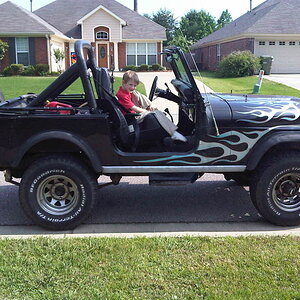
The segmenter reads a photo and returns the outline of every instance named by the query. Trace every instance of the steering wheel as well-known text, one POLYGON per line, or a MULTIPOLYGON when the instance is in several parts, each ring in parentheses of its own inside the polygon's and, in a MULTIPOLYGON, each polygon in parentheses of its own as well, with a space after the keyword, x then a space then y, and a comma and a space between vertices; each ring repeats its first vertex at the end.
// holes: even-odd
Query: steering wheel
POLYGON ((149 95, 149 100, 152 101, 157 87, 157 84, 158 76, 155 76, 154 80, 153 81, 149 95))

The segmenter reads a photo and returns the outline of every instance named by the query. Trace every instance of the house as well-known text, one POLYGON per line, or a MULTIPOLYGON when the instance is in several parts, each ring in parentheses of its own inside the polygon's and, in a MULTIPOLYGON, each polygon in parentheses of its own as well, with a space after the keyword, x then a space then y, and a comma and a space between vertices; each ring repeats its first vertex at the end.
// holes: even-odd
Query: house
POLYGON ((272 73, 300 73, 300 5, 299 0, 267 0, 260 5, 253 9, 219 30, 200 40, 190 47, 197 63, 202 69, 209 70, 216 70, 218 64, 222 58, 234 51, 249 50, 257 56, 269 55, 274 57, 272 68, 272 73))
POLYGON ((49 55, 52 44, 57 43, 60 45, 67 45, 69 38, 57 29, 52 26, 36 15, 8 1, 0 5, 0 40, 7 42, 9 46, 8 53, 1 62, 1 72, 7 65, 18 63, 26 66, 30 65, 43 64, 53 65, 53 57, 49 55))
MULTIPOLYGON (((36 60, 28 60, 28 64, 44 63, 48 62, 51 70, 58 70, 53 55, 53 50, 60 47, 65 53, 64 67, 68 69, 74 56, 74 42, 79 39, 84 39, 92 43, 95 51, 95 55, 98 66, 112 68, 119 70, 128 65, 134 65, 162 63, 160 52, 162 51, 162 43, 166 38, 165 28, 133 11, 114 0, 87 0, 83 1, 73 0, 57 0, 31 13, 8 1, 0 6, 0 39, 10 41, 10 45, 14 44, 18 50, 21 37, 24 44, 27 39, 29 57, 36 55, 36 60), (7 15, 6 22, 1 20, 1 15, 7 15), (32 41, 40 37, 40 45, 32 41), (11 32, 7 28, 16 27, 15 31, 11 32), (37 56, 43 56, 43 63, 37 56), (21 18, 21 14, 26 16, 26 20, 21 18), (22 30, 23 26, 27 30, 22 30)), ((16 54, 15 60, 12 59, 14 47, 10 47, 10 54, 2 64, 4 66, 13 62, 22 62, 16 54)))

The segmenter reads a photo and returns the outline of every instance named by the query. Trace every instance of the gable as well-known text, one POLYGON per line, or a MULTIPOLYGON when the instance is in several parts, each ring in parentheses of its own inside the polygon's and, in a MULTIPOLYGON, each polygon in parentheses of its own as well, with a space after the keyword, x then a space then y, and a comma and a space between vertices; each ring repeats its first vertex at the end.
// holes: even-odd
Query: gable
POLYGON ((94 28, 101 26, 106 26, 109 30, 109 40, 113 42, 113 41, 117 42, 121 41, 122 38, 121 33, 121 25, 123 21, 121 19, 117 18, 105 9, 104 10, 101 6, 99 9, 92 14, 90 14, 80 20, 80 23, 82 27, 82 38, 87 40, 94 41, 94 28))
POLYGON ((117 20, 122 24, 120 25, 126 25, 126 22, 118 16, 104 7, 105 6, 100 5, 95 9, 90 12, 79 20, 78 21, 78 22, 76 23, 81 24, 88 19, 92 17, 96 14, 99 13, 100 10, 104 11, 106 13, 112 17, 110 18, 113 18, 117 20))
POLYGON ((99 10, 100 7, 117 20, 123 27, 122 39, 145 39, 166 40, 166 35, 165 28, 158 24, 148 19, 118 2, 114 0, 90 0, 86 1, 70 0, 56 0, 35 11, 36 14, 58 29, 66 35, 75 38, 81 38, 81 31, 80 26, 83 25, 76 22, 80 21, 82 23, 92 14, 99 10), (71 11, 71 13, 66 14, 66 11, 71 11))

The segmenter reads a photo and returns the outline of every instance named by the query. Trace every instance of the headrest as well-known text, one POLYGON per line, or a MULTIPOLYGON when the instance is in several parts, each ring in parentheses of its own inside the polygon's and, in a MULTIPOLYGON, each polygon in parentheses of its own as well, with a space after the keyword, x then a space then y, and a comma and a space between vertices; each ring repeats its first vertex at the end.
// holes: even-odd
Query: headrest
POLYGON ((108 96, 108 92, 109 94, 113 94, 112 93, 111 79, 107 68, 97 68, 96 72, 97 72, 96 80, 95 84, 97 88, 98 97, 102 99, 108 96))

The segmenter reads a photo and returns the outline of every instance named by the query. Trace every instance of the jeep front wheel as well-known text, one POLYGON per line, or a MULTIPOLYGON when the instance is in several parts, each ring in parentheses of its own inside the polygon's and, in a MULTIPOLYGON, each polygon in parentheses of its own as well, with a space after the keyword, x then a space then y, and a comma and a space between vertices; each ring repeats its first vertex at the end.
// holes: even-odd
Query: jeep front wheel
POLYGON ((250 191, 252 199, 255 203, 257 208, 263 217, 273 224, 284 226, 295 226, 300 224, 300 160, 298 152, 289 152, 289 153, 278 155, 260 166, 250 187, 250 191))
POLYGON ((28 216, 36 223, 48 229, 59 230, 64 230, 71 229, 82 223, 84 219, 88 216, 93 206, 95 200, 97 187, 96 176, 78 160, 70 156, 53 156, 37 160, 32 166, 30 166, 23 176, 20 185, 19 196, 21 205, 28 216))

